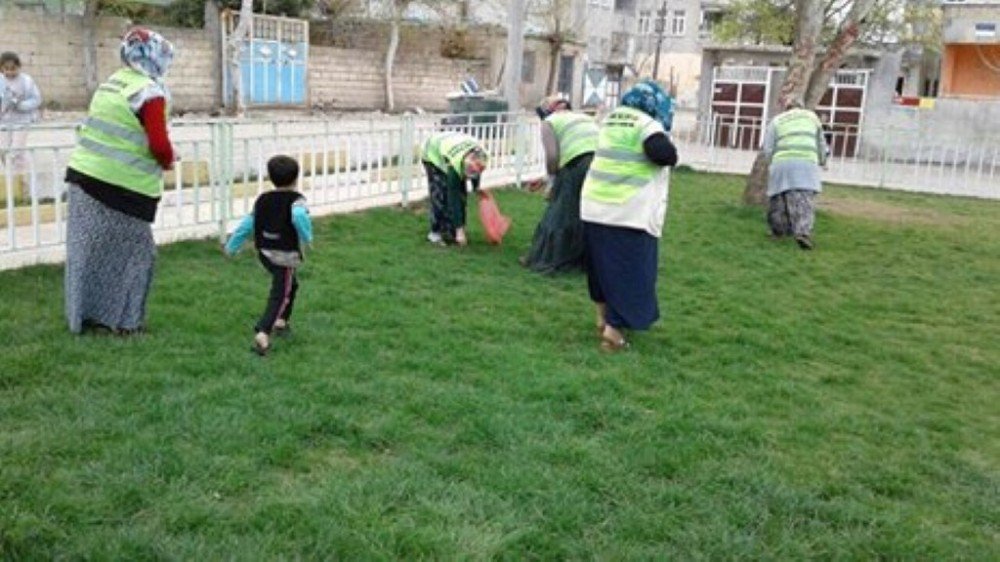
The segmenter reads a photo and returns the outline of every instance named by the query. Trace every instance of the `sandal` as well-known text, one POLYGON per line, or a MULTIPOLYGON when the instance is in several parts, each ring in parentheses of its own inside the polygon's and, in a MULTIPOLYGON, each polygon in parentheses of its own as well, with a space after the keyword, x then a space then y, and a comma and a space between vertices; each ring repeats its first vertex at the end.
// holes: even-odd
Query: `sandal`
POLYGON ((626 350, 630 348, 630 344, 625 340, 623 339, 616 342, 611 340, 603 339, 600 345, 600 349, 605 352, 614 353, 626 350))
POLYGON ((630 348, 629 342, 623 338, 616 340, 608 338, 602 335, 601 338, 600 349, 605 352, 612 353, 626 350, 630 348))

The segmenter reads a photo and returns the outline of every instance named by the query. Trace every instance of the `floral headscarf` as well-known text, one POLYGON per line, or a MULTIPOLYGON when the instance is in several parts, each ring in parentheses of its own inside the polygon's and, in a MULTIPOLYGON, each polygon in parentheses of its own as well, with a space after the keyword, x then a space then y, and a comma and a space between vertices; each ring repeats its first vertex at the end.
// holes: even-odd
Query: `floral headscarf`
POLYGON ((650 80, 643 80, 631 88, 622 96, 621 104, 644 112, 662 124, 665 130, 669 132, 672 126, 673 110, 673 100, 662 88, 659 84, 650 80))
POLYGON ((154 79, 160 79, 165 75, 173 60, 173 47, 171 43, 157 33, 142 27, 131 28, 124 36, 120 48, 120 56, 123 63, 132 68, 154 79))

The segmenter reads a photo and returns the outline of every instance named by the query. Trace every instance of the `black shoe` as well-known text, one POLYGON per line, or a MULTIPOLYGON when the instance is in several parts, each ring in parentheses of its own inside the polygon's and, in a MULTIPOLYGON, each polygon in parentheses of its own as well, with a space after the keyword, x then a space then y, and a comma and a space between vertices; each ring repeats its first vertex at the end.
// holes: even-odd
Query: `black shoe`
POLYGON ((815 247, 811 239, 808 235, 796 235, 795 239, 800 248, 804 250, 811 250, 815 247))

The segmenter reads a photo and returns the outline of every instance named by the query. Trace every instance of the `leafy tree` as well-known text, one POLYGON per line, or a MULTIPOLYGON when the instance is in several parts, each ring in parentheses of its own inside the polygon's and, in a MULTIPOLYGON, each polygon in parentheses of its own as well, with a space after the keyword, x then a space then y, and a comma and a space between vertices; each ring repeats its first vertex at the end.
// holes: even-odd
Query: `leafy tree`
MULTIPOLYGON (((814 108, 824 93, 831 77, 847 52, 863 31, 866 18, 877 0, 844 0, 847 7, 846 13, 842 16, 830 40, 824 41, 824 25, 829 13, 824 7, 824 0, 794 0, 795 36, 791 56, 782 86, 779 91, 778 104, 782 107, 789 99, 802 98, 808 108, 814 108), (817 62, 817 54, 823 48, 824 55, 817 62)), ((759 205, 765 203, 768 171, 768 162, 762 151, 756 158, 748 178, 743 197, 745 203, 759 205)))
MULTIPOLYGON (((929 1, 889 0, 779 0, 773 3, 759 0, 735 0, 733 13, 725 16, 716 35, 716 39, 740 42, 759 42, 768 35, 782 39, 784 32, 774 34, 767 28, 782 29, 792 29, 792 53, 785 78, 778 95, 779 107, 792 98, 802 98, 807 108, 815 108, 825 92, 831 78, 850 49, 857 44, 869 45, 932 44, 939 39, 940 22, 939 11, 929 1)), ((748 178, 743 200, 749 204, 761 204, 766 200, 767 160, 759 153, 748 178)))
MULTIPOLYGON (((858 44, 873 47, 902 43, 917 44, 936 51, 940 44, 941 12, 936 0, 876 0, 865 17, 860 34, 856 40, 858 44)), ((794 39, 797 16, 795 0, 734 0, 727 8, 720 22, 713 29, 713 38, 721 43, 783 45, 791 46, 794 39)), ((823 0, 816 9, 821 13, 821 42, 827 43, 833 40, 843 21, 856 3, 852 0, 823 0)))
POLYGON ((794 34, 795 19, 792 10, 793 0, 736 0, 727 7, 722 19, 713 29, 713 35, 716 40, 726 43, 741 43, 783 45, 791 45, 794 34))

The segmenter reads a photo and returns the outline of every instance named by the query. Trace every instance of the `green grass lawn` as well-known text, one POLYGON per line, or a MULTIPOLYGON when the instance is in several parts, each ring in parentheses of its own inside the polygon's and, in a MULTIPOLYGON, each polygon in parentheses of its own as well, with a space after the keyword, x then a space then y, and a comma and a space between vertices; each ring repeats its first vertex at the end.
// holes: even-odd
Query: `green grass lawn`
POLYGON ((19 560, 536 559, 997 560, 1000 526, 1000 203, 833 187, 824 194, 813 253, 767 240, 761 211, 739 206, 740 178, 679 172, 674 177, 658 280, 663 319, 649 332, 635 335, 631 351, 611 356, 600 352, 583 276, 541 277, 522 271, 516 259, 527 246, 544 202, 539 195, 501 191, 498 202, 516 221, 503 247, 487 247, 476 223, 471 247, 460 252, 427 246, 423 211, 387 209, 317 220, 316 244, 302 273, 293 335, 263 360, 250 353, 251 327, 263 305, 269 279, 248 251, 227 262, 214 241, 181 243, 161 248, 149 311, 150 335, 131 339, 69 335, 62 316, 61 267, 37 267, 0 274, 2 354, 0 373, 0 558, 19 560))

